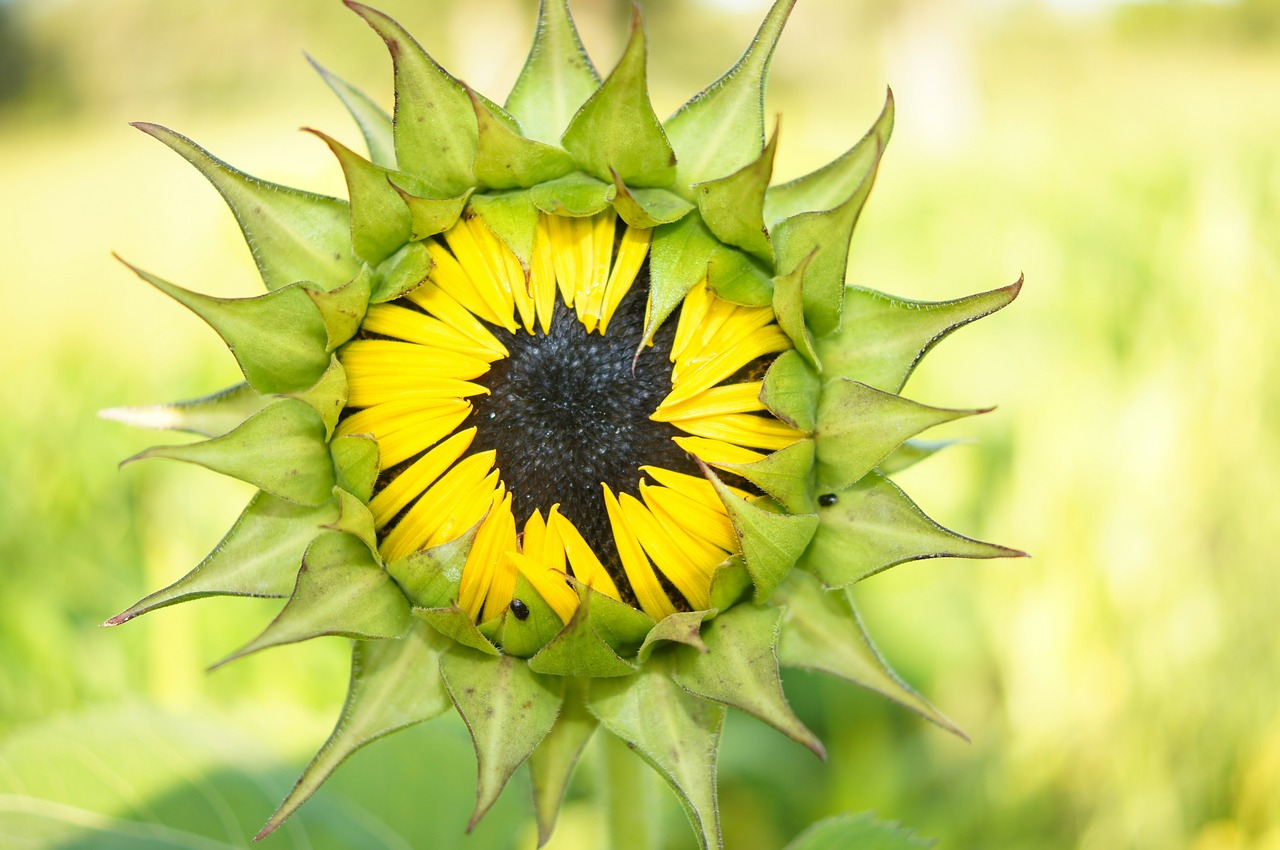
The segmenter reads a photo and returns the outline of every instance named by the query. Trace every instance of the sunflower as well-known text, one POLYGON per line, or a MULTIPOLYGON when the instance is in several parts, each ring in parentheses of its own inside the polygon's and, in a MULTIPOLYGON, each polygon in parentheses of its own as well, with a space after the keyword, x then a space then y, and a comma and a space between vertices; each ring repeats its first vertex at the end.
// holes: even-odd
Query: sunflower
POLYGON ((259 490, 223 542, 193 572, 108 621, 112 626, 168 604, 216 594, 289 597, 276 620, 226 661, 267 647, 331 634, 354 638, 351 691, 335 731, 262 834, 279 826, 351 752, 373 739, 456 708, 468 724, 478 752, 478 821, 519 765, 531 763, 541 840, 549 838, 568 777, 597 726, 639 754, 678 792, 702 847, 720 844, 713 772, 725 705, 741 708, 822 755, 822 745, 786 705, 778 665, 820 670, 876 690, 952 730, 954 726, 892 673, 868 639, 845 587, 891 565, 932 556, 999 557, 1021 553, 961 536, 932 523, 888 477, 939 447, 912 439, 926 428, 982 411, 930 408, 899 395, 919 359, 952 330, 1009 304, 1021 283, 956 301, 923 305, 845 284, 847 248, 893 125, 893 97, 867 135, 832 164, 790 183, 770 186, 777 134, 766 140, 762 97, 770 58, 794 0, 777 0, 742 60, 663 124, 648 104, 645 36, 637 14, 621 61, 602 81, 582 48, 564 0, 543 0, 530 58, 503 107, 444 72, 390 17, 347 0, 389 47, 395 69, 395 118, 337 76, 316 66, 353 115, 368 145, 367 158, 317 130, 344 170, 348 202, 265 182, 241 173, 179 134, 152 124, 137 125, 194 164, 225 197, 242 228, 269 292, 254 299, 211 299, 136 268, 139 275, 204 318, 228 343, 246 382, 189 403, 107 411, 118 420, 203 434, 203 442, 151 448, 137 456, 189 461, 252 483, 259 490))

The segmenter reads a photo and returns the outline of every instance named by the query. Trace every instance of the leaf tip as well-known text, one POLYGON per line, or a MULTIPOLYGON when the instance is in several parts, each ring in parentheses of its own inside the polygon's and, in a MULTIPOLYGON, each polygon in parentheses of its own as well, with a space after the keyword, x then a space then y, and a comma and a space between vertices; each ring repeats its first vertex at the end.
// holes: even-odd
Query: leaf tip
POLYGON ((127 458, 118 463, 117 470, 122 469, 126 466, 142 460, 148 459, 156 456, 154 453, 158 447, 150 447, 127 458))
POLYGON ((1016 281, 1005 288, 1011 295, 1010 301, 1015 299, 1019 296, 1025 280, 1025 273, 1020 273, 1019 277, 1016 281))
POLYGON ((139 121, 134 122, 129 122, 130 126, 156 138, 161 133, 166 132, 166 128, 153 122, 139 121))
POLYGON ((283 823, 283 819, 278 814, 273 816, 253 838, 253 842, 259 842, 275 832, 283 823))

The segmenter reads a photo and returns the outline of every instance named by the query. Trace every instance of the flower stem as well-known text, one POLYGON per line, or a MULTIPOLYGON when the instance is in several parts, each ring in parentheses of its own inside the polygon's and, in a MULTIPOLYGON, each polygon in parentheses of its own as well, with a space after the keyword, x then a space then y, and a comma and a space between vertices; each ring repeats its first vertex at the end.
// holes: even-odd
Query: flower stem
POLYGON ((606 824, 610 850, 658 850, 661 830, 659 820, 656 816, 658 808, 656 781, 658 777, 649 766, 623 742, 611 735, 600 735, 603 753, 605 780, 603 784, 606 824))

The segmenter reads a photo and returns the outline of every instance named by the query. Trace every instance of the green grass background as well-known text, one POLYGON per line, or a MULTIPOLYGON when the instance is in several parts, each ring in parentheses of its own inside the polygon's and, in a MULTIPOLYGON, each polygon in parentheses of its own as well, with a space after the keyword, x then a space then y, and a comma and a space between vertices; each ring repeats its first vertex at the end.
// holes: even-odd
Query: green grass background
MULTIPOLYGON (((857 588, 870 627, 897 669, 970 733, 969 745, 853 688, 804 676, 787 677, 795 710, 829 743, 829 763, 741 716, 728 723, 719 777, 728 848, 774 850, 821 816, 872 809, 956 848, 1179 848, 1227 850, 1280 847, 1280 341, 1280 14, 1271 3, 1149 3, 1074 14, 1029 2, 950 3, 943 0, 801 0, 777 56, 769 110, 782 113, 780 177, 796 176, 834 157, 864 132, 890 83, 899 103, 899 125, 852 249, 851 281, 933 301, 1027 279, 1018 303, 943 343, 908 386, 908 396, 939 405, 1000 404, 997 412, 950 427, 947 435, 973 439, 900 476, 901 484, 943 525, 1032 552, 1031 561, 909 563, 857 588)), ((359 135, 300 55, 302 50, 389 102, 389 74, 379 41, 336 0, 231 0, 202 4, 152 0, 0 0, 0 388, 0 847, 243 847, 327 733, 345 692, 348 649, 339 638, 271 651, 207 675, 202 669, 255 634, 275 608, 259 600, 204 601, 155 613, 114 631, 97 625, 148 591, 179 577, 214 545, 248 498, 248 488, 195 468, 155 461, 116 471, 116 463, 158 439, 94 417, 104 407, 192 397, 235 382, 236 367, 211 331, 110 259, 111 251, 181 284, 219 295, 253 295, 260 284, 231 217, 193 169, 125 124, 143 119, 173 126, 254 175, 342 195, 341 175, 323 146, 293 128, 316 125, 355 146, 359 135)), ((515 783, 476 835, 463 839, 475 774, 465 730, 445 718, 360 752, 295 822, 263 847, 533 847, 527 784, 515 783)), ((532 0, 382 0, 441 61, 499 100, 519 69, 532 28, 532 0)), ((737 58, 765 7, 760 0, 716 3, 647 2, 656 111, 665 115, 737 58)), ((602 1, 575 4, 588 47, 606 69, 619 53, 627 9, 602 1)), ((584 764, 554 847, 596 848, 595 764, 584 764)), ((691 842, 672 796, 660 808, 674 849, 691 842)))

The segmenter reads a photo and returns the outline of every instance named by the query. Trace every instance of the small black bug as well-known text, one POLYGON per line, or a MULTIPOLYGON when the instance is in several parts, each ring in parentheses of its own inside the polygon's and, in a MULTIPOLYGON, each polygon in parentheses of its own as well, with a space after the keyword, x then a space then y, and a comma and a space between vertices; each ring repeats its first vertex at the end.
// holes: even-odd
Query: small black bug
POLYGON ((518 599, 513 599, 509 606, 511 611, 519 621, 524 621, 530 616, 530 610, 524 602, 518 599))
POLYGON ((838 502, 838 498, 836 494, 832 493, 827 493, 819 496, 817 500, 819 505, 823 507, 830 507, 834 505, 838 502))

